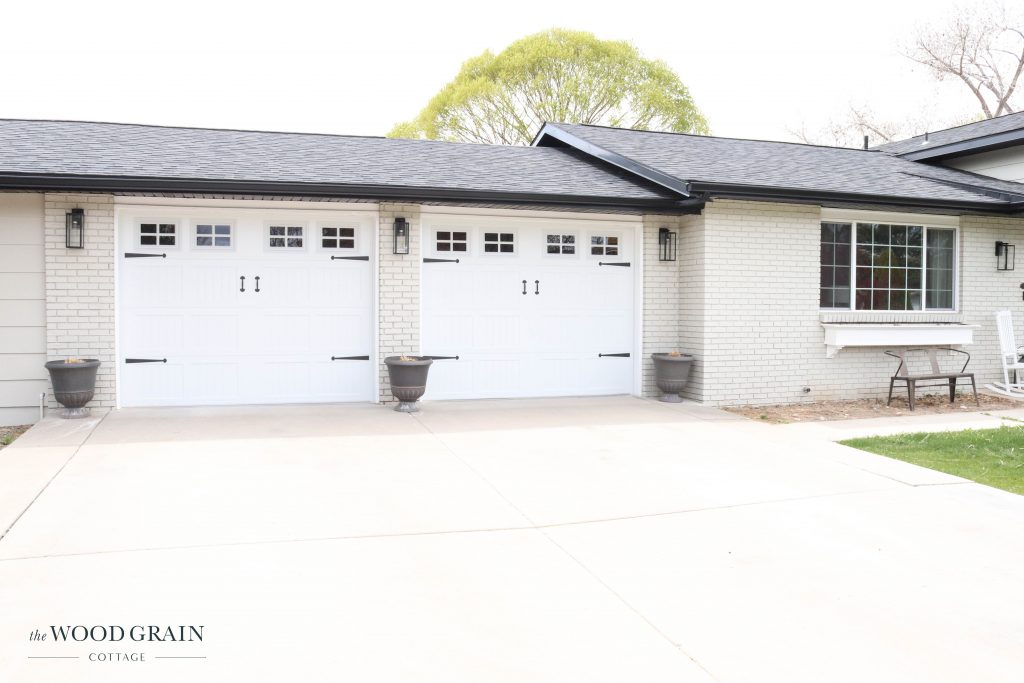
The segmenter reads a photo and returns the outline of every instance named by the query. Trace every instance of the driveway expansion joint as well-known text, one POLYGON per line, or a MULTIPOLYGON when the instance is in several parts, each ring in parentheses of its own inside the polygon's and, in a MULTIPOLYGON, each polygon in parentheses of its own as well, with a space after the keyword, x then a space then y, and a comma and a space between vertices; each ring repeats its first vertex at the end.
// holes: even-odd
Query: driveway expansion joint
POLYGON ((286 539, 277 539, 166 546, 58 553, 0 558, 0 563, 30 560, 116 554, 257 546, 381 539, 394 539, 431 536, 496 533, 519 531, 540 531, 577 526, 623 522, 759 506, 883 492, 889 489, 866 489, 853 491, 711 506, 706 507, 603 518, 576 520, 538 524, 531 523, 520 526, 458 529, 368 534, 286 539))
POLYGON ((110 414, 110 411, 106 411, 96 423, 82 442, 75 447, 75 449, 56 472, 49 478, 43 486, 20 512, 6 529, 0 535, 0 543, 5 539, 10 532, 32 506, 47 489, 54 480, 63 472, 66 467, 78 454, 82 448, 92 437, 99 425, 103 423, 110 414))

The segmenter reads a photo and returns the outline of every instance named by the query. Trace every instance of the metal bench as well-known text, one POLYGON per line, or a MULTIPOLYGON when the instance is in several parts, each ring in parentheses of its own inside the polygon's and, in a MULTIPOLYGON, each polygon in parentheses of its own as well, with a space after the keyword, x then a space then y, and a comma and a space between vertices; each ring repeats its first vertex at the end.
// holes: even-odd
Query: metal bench
POLYGON ((970 361, 970 354, 965 351, 950 348, 945 350, 966 356, 966 360, 959 372, 943 372, 940 368, 935 348, 920 348, 891 351, 884 351, 887 355, 897 358, 900 362, 895 374, 891 377, 887 405, 891 404, 894 385, 898 382, 904 382, 907 386, 909 406, 912 412, 915 408, 915 395, 918 388, 948 386, 951 404, 955 401, 956 389, 960 379, 969 379, 976 404, 980 405, 977 392, 974 373, 966 373, 966 368, 970 361), (926 353, 930 362, 931 373, 925 374, 910 374, 909 369, 908 358, 911 353, 926 353), (933 380, 945 380, 940 383, 923 384, 919 382, 928 382, 933 380))

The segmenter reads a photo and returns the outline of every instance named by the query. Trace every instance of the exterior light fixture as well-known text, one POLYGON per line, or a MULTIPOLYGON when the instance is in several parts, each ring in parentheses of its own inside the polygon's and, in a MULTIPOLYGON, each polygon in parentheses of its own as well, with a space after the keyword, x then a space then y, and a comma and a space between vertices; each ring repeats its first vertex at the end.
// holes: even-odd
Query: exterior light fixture
POLYGON ((394 222, 394 249, 393 253, 402 255, 409 254, 410 245, 409 224, 407 220, 403 217, 397 217, 394 222))
POLYGON ((1015 269, 1015 245, 1000 241, 995 241, 995 250, 997 270, 1002 271, 1011 271, 1015 269))
POLYGON ((669 230, 666 226, 659 229, 658 237, 659 239, 659 261, 667 262, 672 261, 676 261, 676 232, 669 230))
POLYGON ((75 208, 70 210, 66 215, 66 247, 70 249, 80 249, 84 248, 84 209, 79 208, 75 208))

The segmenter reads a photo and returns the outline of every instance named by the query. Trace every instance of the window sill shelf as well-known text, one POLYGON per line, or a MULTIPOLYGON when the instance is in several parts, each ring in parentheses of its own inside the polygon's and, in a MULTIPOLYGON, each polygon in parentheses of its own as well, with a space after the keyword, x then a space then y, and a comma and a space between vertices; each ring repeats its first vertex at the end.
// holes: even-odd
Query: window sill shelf
POLYGON ((957 346, 973 343, 973 332, 981 326, 953 322, 949 323, 922 322, 916 323, 846 322, 848 323, 822 323, 825 334, 826 357, 833 358, 843 347, 904 347, 927 346, 957 346))

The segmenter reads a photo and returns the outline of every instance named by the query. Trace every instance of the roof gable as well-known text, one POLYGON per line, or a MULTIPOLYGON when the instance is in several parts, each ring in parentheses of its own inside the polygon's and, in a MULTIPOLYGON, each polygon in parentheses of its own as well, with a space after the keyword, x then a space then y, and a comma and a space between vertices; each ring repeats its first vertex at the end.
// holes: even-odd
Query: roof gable
POLYGON ((736 195, 790 197, 796 199, 844 199, 910 205, 1019 210, 1024 204, 1024 185, 945 168, 916 163, 879 151, 622 129, 576 124, 546 124, 534 144, 540 145, 567 144, 624 169, 637 168, 640 175, 654 182, 665 176, 689 193, 706 191, 736 195))

